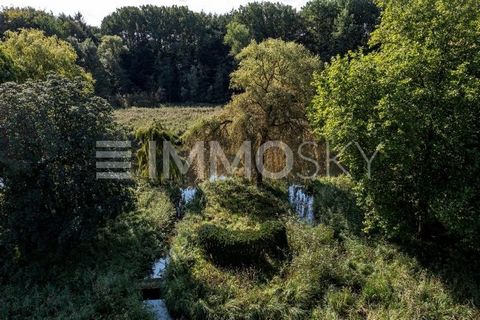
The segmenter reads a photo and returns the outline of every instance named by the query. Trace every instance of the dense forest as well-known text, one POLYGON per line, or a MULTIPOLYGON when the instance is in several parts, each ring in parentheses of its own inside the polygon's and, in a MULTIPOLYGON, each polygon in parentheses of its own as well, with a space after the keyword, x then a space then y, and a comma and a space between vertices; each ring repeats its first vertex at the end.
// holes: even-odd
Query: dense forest
POLYGON ((233 319, 312 319, 480 319, 480 8, 477 0, 310 0, 299 11, 283 3, 253 2, 223 15, 194 12, 183 6, 122 7, 104 18, 100 27, 88 26, 80 13, 68 17, 30 8, 3 7, 0 14, 0 319, 7 319, 233 319))
MULTIPOLYGON (((229 76, 235 67, 234 55, 253 40, 260 42, 269 38, 277 38, 303 44, 327 62, 331 57, 365 45, 378 20, 379 10, 370 0, 354 1, 336 1, 310 1, 299 13, 289 5, 268 2, 251 3, 225 15, 216 15, 194 12, 185 7, 178 6, 168 7, 146 6, 121 8, 104 18, 100 28, 87 25, 80 13, 74 16, 61 15, 57 17, 49 13, 29 8, 4 8, 0 14, 0 37, 5 38, 15 37, 10 33, 32 28, 40 30, 48 37, 55 37, 66 42, 75 50, 78 65, 93 76, 97 95, 107 98, 118 105, 154 106, 164 102, 225 103, 233 93, 229 87, 229 76)), ((14 60, 24 59, 5 48, 2 57, 9 57, 14 60)))

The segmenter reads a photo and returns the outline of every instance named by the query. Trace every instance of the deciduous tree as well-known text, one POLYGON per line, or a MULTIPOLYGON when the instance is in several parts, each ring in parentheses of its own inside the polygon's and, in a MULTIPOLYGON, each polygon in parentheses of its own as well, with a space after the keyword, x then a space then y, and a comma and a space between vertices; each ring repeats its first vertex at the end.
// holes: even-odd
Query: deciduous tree
POLYGON ((369 211, 367 226, 380 228, 389 235, 408 239, 413 235, 423 237, 450 235, 473 247, 478 247, 480 224, 479 214, 480 174, 480 52, 480 14, 477 1, 425 0, 402 1, 385 0, 380 2, 383 9, 381 26, 373 33, 370 45, 379 50, 369 54, 358 53, 334 61, 317 79, 318 88, 311 117, 317 132, 331 140, 336 150, 341 151, 349 142, 358 142, 368 155, 379 152, 372 165, 370 178, 366 170, 367 165, 363 156, 354 148, 345 149, 341 158, 357 181, 363 186, 363 200, 369 211))

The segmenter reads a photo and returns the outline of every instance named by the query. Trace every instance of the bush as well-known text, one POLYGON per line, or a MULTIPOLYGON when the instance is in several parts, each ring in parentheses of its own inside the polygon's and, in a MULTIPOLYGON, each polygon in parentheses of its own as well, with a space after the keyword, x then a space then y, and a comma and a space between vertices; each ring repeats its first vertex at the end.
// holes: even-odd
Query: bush
POLYGON ((225 210, 234 214, 238 214, 261 220, 275 218, 287 213, 289 207, 279 199, 271 192, 265 189, 255 187, 245 180, 239 179, 231 179, 223 181, 216 181, 212 183, 206 183, 204 186, 204 192, 208 202, 210 202, 210 206, 216 208, 220 211, 225 210))
POLYGON ((214 225, 210 224, 204 224, 198 228, 198 236, 200 244, 213 259, 217 263, 225 265, 250 265, 257 262, 266 255, 271 255, 278 256, 287 245, 286 233, 284 225, 280 222, 274 221, 268 221, 261 224, 259 230, 249 229, 251 230, 232 230, 214 225))
POLYGON ((58 254, 60 259, 73 247, 92 238, 96 233, 97 228, 127 209, 131 208, 133 198, 127 182, 116 180, 96 180, 96 141, 122 139, 122 135, 117 132, 112 119, 112 108, 106 101, 90 94, 82 80, 69 80, 60 76, 50 75, 46 81, 29 81, 23 84, 7 83, 0 85, 0 175, 3 179, 5 186, 3 190, 3 203, 0 209, 0 226, 3 246, 19 253, 22 260, 32 256, 44 258, 58 254))
POLYGON ((314 211, 317 222, 330 226, 338 233, 343 233, 346 235, 362 235, 362 231, 364 215, 361 209, 357 204, 357 200, 354 192, 356 187, 354 182, 346 176, 340 176, 335 178, 321 178, 313 182, 310 187, 314 196, 314 211))

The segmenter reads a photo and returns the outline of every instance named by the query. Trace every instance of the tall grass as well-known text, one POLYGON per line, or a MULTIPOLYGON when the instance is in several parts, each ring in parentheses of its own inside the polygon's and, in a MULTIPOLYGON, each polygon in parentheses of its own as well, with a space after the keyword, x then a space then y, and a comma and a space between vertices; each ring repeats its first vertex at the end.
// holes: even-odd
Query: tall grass
POLYGON ((60 262, 44 261, 15 266, 9 274, 2 274, 0 285, 0 319, 149 319, 153 319, 152 315, 144 306, 141 300, 140 282, 147 275, 154 260, 165 253, 167 240, 172 230, 175 215, 175 211, 166 195, 158 190, 139 188, 138 193, 138 209, 132 212, 123 213, 99 232, 95 240, 80 247, 71 252, 69 257, 60 262))
POLYGON ((206 224, 233 231, 258 228, 263 218, 257 218, 272 212, 271 208, 278 207, 277 199, 268 206, 268 200, 261 205, 252 202, 257 200, 276 199, 269 191, 233 180, 213 184, 207 183, 202 185, 206 203, 203 213, 189 215, 177 225, 177 233, 171 248, 172 262, 167 271, 167 279, 164 290, 164 296, 171 311, 175 316, 190 319, 472 319, 479 316, 478 310, 467 301, 457 301, 442 279, 421 266, 416 259, 402 253, 400 249, 379 239, 367 239, 358 232, 362 226, 356 226, 360 212, 351 193, 352 184, 346 178, 317 181, 312 187, 317 197, 315 206, 317 214, 325 214, 326 218, 316 225, 308 225, 300 221, 287 210, 271 217, 285 224, 288 240, 287 259, 269 258, 275 268, 273 273, 254 264, 232 267, 218 263, 202 245, 201 233, 202 227, 206 224))

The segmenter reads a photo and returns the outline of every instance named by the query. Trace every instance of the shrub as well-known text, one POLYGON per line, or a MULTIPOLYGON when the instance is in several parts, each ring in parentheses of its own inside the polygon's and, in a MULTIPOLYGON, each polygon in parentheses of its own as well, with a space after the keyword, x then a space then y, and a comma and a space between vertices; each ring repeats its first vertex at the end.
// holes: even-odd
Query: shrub
POLYGON ((33 260, 26 265, 20 265, 12 272, 4 277, 0 277, 0 318, 16 320, 27 319, 74 319, 78 320, 99 319, 127 319, 150 320, 154 317, 144 306, 141 295, 140 284, 151 269, 152 262, 167 251, 166 243, 172 231, 175 218, 175 210, 165 194, 158 190, 148 190, 142 187, 138 191, 138 206, 136 210, 124 212, 98 230, 95 239, 71 250, 70 255, 58 265, 50 263, 46 265, 33 260))
POLYGON ((280 216, 288 212, 288 206, 270 192, 265 189, 255 187, 246 181, 241 179, 231 179, 223 181, 216 181, 213 183, 206 183, 204 187, 204 192, 207 200, 212 207, 227 211, 234 214, 238 214, 247 216, 251 218, 268 219, 280 216))
POLYGON ((340 176, 335 178, 321 178, 314 181, 310 187, 314 196, 314 209, 317 222, 330 226, 338 233, 343 233, 347 235, 355 234, 362 235, 363 219, 363 212, 357 204, 357 200, 354 193, 355 189, 355 184, 351 179, 346 176, 340 176))
POLYGON ((216 263, 227 265, 246 265, 258 262, 264 255, 269 254, 277 256, 287 246, 286 233, 285 228, 281 222, 273 221, 268 221, 261 224, 260 228, 257 230, 252 229, 248 230, 231 230, 210 224, 205 224, 199 227, 198 235, 200 244, 213 259, 216 263))

